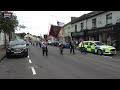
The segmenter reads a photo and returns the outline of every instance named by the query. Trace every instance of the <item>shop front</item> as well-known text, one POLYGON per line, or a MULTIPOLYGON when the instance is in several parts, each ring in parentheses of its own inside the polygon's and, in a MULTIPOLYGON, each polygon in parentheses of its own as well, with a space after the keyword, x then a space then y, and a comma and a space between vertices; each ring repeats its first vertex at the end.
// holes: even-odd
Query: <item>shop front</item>
POLYGON ((120 48, 117 46, 120 45, 119 42, 120 44, 120 37, 119 32, 120 34, 120 28, 119 30, 120 25, 113 25, 111 26, 107 26, 100 28, 88 30, 84 31, 87 33, 85 33, 85 37, 89 40, 95 39, 93 40, 98 41, 100 41, 108 45, 109 45, 113 46, 117 48, 117 50, 120 50, 120 48))
POLYGON ((79 39, 84 39, 85 38, 84 35, 84 31, 79 31, 81 32, 72 32, 71 35, 72 38, 79 41, 79 39))

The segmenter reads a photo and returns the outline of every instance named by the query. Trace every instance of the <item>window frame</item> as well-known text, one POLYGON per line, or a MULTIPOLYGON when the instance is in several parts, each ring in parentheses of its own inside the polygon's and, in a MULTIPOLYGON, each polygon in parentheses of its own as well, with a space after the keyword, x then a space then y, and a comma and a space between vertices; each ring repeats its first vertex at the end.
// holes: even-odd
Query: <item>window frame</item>
POLYGON ((112 19, 112 13, 110 13, 108 14, 106 14, 106 25, 108 25, 112 24, 112 19), (108 20, 111 20, 110 24, 109 22, 108 24, 108 20), (111 15, 110 17, 109 15, 110 15, 111 15))
POLYGON ((75 26, 75 32, 77 32, 77 23, 75 26))
POLYGON ((85 46, 86 45, 88 45, 88 42, 84 42, 85 46), (86 43, 87 43, 87 44, 86 44, 86 43))
POLYGON ((84 23, 83 22, 79 25, 81 25, 81 30, 84 30, 84 23))
POLYGON ((96 28, 97 22, 97 21, 96 18, 92 19, 92 28, 96 28))
POLYGON ((93 41, 92 43, 91 41, 89 45, 94 45, 93 41))

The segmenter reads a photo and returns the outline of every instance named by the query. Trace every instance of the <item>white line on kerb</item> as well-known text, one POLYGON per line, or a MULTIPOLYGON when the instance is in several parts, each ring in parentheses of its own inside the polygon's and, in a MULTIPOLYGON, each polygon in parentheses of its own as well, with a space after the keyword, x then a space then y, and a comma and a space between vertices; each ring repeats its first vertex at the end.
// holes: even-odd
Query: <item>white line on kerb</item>
POLYGON ((28 57, 29 59, 29 56, 28 57))
POLYGON ((30 61, 29 59, 29 63, 32 63, 31 59, 30 61))
POLYGON ((34 68, 35 67, 31 67, 33 74, 34 76, 36 73, 36 72, 34 68))

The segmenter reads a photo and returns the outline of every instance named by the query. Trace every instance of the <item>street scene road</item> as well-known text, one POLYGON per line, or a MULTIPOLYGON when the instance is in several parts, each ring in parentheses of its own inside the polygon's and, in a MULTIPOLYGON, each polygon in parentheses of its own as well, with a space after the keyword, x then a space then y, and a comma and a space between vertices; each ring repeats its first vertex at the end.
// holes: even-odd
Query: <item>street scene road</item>
POLYGON ((0 11, 0 79, 120 79, 120 11, 63 11, 0 11))
POLYGON ((60 54, 59 49, 58 47, 48 46, 48 56, 43 56, 42 54, 42 50, 38 45, 38 47, 31 45, 29 47, 29 54, 27 58, 17 57, 13 57, 9 59, 6 58, 0 62, 0 79, 116 79, 120 78, 120 61, 119 59, 115 59, 109 56, 101 56, 89 53, 88 52, 85 56, 84 52, 82 55, 78 50, 75 50, 75 54, 69 53, 70 50, 68 49, 64 49, 63 54, 63 55, 60 54))

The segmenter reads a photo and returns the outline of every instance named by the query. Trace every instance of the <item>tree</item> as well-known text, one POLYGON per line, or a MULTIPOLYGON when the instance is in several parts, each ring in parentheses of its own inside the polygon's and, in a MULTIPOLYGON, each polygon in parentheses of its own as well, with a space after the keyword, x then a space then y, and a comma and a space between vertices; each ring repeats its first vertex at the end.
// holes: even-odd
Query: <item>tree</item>
POLYGON ((18 30, 22 29, 20 28, 25 29, 27 27, 24 25, 20 25, 18 26, 19 28, 18 30))
POLYGON ((12 12, 10 17, 4 17, 4 13, 6 12, 2 11, 0 13, 0 30, 2 30, 5 34, 5 48, 6 46, 6 35, 7 33, 10 37, 13 31, 14 33, 19 23, 17 19, 17 16, 12 14, 12 12))
POLYGON ((24 39, 24 36, 27 34, 23 32, 24 33, 15 33, 22 39, 24 39))
POLYGON ((4 33, 11 34, 11 32, 15 32, 15 30, 17 27, 19 23, 18 24, 17 16, 15 15, 13 15, 9 17, 4 18, 4 12, 1 12, 0 19, 0 29, 3 30, 4 33))

